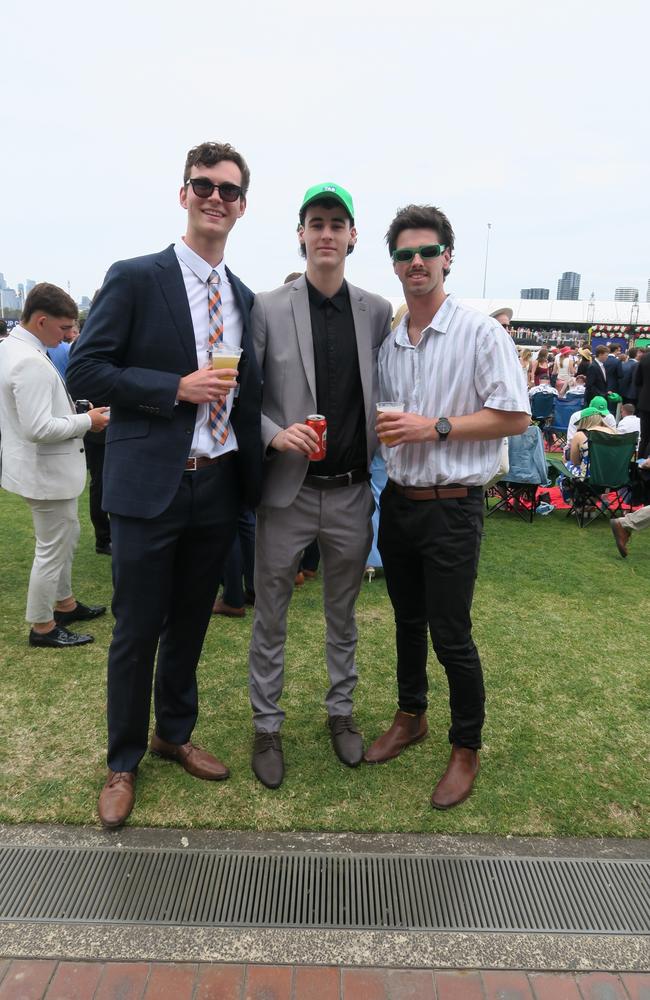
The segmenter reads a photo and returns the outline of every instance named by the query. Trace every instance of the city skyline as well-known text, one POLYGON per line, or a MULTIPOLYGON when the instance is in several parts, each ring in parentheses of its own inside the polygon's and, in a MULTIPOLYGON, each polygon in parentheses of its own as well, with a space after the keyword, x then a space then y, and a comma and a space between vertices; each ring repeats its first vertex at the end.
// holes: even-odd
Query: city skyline
MULTIPOLYGON (((610 299, 618 286, 646 288, 650 267, 645 220, 650 214, 650 138, 645 127, 645 31, 632 32, 623 45, 611 45, 613 31, 627 14, 595 0, 588 9, 552 0, 537 8, 511 0, 461 0, 407 12, 384 0, 331 1, 326 14, 294 0, 252 1, 237 12, 237 29, 216 46, 210 32, 181 33, 177 11, 147 1, 100 10, 76 0, 34 8, 5 0, 3 35, 26 43, 5 46, 0 124, 7 148, 0 162, 0 183, 5 194, 0 215, 0 260, 14 282, 27 273, 71 289, 72 297, 92 296, 113 261, 158 251, 182 237, 187 220, 178 199, 186 150, 207 138, 228 141, 244 154, 252 173, 247 209, 229 236, 226 262, 255 292, 278 286, 288 272, 303 268, 295 231, 304 190, 327 179, 347 187, 354 200, 358 242, 345 267, 350 282, 396 299, 402 294, 383 237, 397 210, 409 202, 437 204, 448 215, 457 237, 447 288, 462 297, 481 296, 485 271, 487 225, 491 225, 485 295, 511 297, 528 286, 556 289, 558 275, 570 268, 580 273, 583 298, 610 299), (415 58, 418 46, 436 39, 435 57, 415 58), (20 138, 31 135, 39 139, 33 155, 20 138), (334 25, 342 35, 336 46, 331 39, 334 25)), ((644 23, 648 14, 641 0, 621 0, 625 11, 644 23)))

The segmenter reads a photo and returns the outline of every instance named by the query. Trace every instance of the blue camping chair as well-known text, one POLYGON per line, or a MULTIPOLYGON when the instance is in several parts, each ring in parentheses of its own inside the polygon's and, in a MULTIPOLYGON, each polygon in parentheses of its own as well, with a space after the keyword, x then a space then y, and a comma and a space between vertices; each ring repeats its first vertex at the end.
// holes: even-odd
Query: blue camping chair
POLYGON ((549 486, 548 473, 541 430, 536 424, 531 424, 522 434, 508 438, 509 470, 502 479, 487 490, 485 497, 487 516, 491 516, 497 510, 507 510, 515 513, 532 524, 537 504, 537 493, 539 486, 549 486), (487 498, 496 498, 496 503, 490 506, 487 498))
POLYGON ((555 441, 552 446, 552 450, 563 451, 567 443, 567 437, 568 427, 571 416, 578 411, 584 408, 584 396, 568 398, 559 398, 555 399, 552 418, 550 425, 546 429, 548 435, 555 434, 555 441))

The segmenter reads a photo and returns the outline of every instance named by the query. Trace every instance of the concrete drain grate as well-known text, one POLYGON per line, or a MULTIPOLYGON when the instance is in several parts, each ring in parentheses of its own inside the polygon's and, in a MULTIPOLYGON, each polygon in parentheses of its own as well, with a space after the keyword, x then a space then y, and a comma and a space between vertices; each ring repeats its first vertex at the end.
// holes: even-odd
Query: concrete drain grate
POLYGON ((178 850, 11 847, 0 849, 0 921, 334 929, 595 934, 650 934, 650 862, 576 859, 464 857, 257 853, 178 850))

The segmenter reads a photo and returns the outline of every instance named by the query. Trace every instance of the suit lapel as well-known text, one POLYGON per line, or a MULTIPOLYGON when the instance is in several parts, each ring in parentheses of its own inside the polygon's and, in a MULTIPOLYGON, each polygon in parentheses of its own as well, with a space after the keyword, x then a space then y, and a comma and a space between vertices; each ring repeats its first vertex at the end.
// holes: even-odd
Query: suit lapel
POLYGON ((167 304, 192 370, 196 370, 198 366, 195 337, 187 295, 179 263, 172 246, 160 254, 157 260, 156 276, 167 304))
POLYGON ((309 304, 308 292, 305 277, 301 276, 292 286, 290 299, 301 357, 307 380, 315 408, 317 403, 314 351, 309 304))
POLYGON ((373 402, 372 340, 372 332, 367 304, 361 292, 353 286, 348 285, 355 329, 359 365, 367 427, 374 427, 375 417, 372 410, 373 402))

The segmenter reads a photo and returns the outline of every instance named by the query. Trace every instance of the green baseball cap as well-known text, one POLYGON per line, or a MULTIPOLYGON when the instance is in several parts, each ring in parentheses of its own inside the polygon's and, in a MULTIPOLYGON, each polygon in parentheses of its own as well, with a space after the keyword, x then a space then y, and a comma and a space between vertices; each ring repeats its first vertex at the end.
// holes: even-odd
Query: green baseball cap
POLYGON ((579 422, 591 416, 597 415, 601 417, 602 413, 600 409, 594 406, 590 406, 583 409, 579 412, 579 422))
POLYGON ((596 396, 592 398, 590 404, 590 408, 594 408, 597 412, 602 413, 608 413, 608 407, 606 399, 602 396, 596 396))
POLYGON ((332 198, 342 204, 354 224, 354 209, 352 197, 349 192, 336 183, 328 182, 314 185, 307 190, 305 194, 301 205, 299 214, 313 202, 325 198, 332 198))

